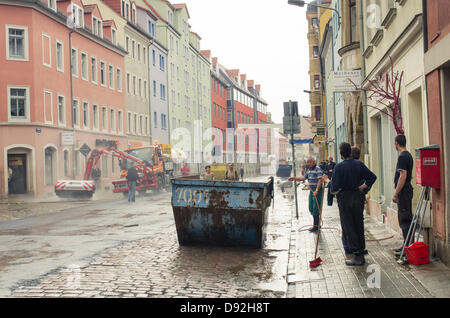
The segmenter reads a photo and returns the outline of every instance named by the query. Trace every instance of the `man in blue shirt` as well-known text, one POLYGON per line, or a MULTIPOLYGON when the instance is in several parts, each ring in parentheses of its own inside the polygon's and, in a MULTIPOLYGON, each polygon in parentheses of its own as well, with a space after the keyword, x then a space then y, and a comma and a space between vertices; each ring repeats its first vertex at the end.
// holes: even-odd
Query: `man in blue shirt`
POLYGON ((311 157, 307 159, 307 169, 306 173, 302 176, 295 178, 289 178, 289 181, 303 181, 308 180, 308 184, 310 188, 309 201, 309 210, 312 216, 313 216, 314 224, 309 230, 311 232, 317 232, 319 225, 320 207, 316 204, 318 203, 322 205, 323 190, 322 185, 322 181, 323 171, 316 164, 315 160, 311 157), (317 202, 315 201, 317 197, 317 202))
MULTIPOLYGON (((375 182, 377 178, 361 161, 352 158, 352 149, 349 143, 344 142, 340 146, 340 152, 341 156, 344 161, 335 166, 329 188, 332 193, 336 193, 340 215, 341 225, 349 250, 353 255, 352 260, 346 260, 346 265, 351 266, 360 266, 365 263, 364 252, 365 247, 364 226, 364 213, 365 195, 375 182)), ((324 175, 324 181, 330 180, 324 175)))

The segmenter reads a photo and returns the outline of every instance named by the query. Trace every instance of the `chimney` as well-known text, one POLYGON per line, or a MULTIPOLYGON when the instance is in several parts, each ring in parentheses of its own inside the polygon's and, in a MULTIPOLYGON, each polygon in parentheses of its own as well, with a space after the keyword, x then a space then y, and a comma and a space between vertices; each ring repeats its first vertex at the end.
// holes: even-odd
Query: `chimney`
POLYGON ((261 88, 261 84, 260 86, 259 84, 255 86, 255 88, 259 95, 260 95, 261 88))
POLYGON ((217 57, 213 57, 212 60, 212 66, 214 71, 217 71, 218 58, 217 57))
POLYGON ((248 80, 247 83, 248 88, 254 88, 254 80, 248 80))

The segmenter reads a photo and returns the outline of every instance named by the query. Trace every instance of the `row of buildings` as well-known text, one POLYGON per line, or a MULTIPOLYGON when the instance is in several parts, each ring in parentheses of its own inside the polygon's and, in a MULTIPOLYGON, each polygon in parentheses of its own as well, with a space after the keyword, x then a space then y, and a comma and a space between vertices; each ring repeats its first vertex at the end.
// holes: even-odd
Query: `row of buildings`
MULTIPOLYGON (((414 156, 416 149, 430 145, 438 145, 440 149, 441 188, 432 191, 432 204, 426 221, 425 240, 429 243, 434 253, 446 263, 450 263, 449 242, 450 214, 448 201, 450 174, 449 165, 450 138, 446 120, 449 114, 447 105, 449 92, 450 13, 447 0, 377 0, 369 1, 347 0, 310 1, 306 14, 309 25, 311 96, 313 130, 318 135, 323 135, 324 143, 321 152, 322 159, 330 155, 340 161, 338 146, 344 140, 362 149, 362 160, 377 174, 378 180, 372 189, 368 203, 368 212, 394 229, 398 229, 397 206, 393 203, 395 167, 398 155, 394 147, 394 138, 400 132, 404 133, 408 142, 407 147, 414 156), (392 117, 393 106, 401 111, 395 116, 397 128, 392 117)), ((417 205, 421 189, 416 183, 416 172, 413 172, 414 195, 413 212, 417 205)))
MULTIPOLYGON (((185 4, 173 4, 165 0, 27 0, 1 1, 0 7, 0 149, 0 195, 27 193, 40 196, 52 193, 57 179, 79 179, 83 177, 87 158, 80 149, 94 149, 117 141, 121 150, 158 143, 166 145, 175 144, 180 134, 192 136, 182 150, 184 160, 191 163, 194 157, 203 158, 208 156, 204 147, 209 143, 223 144, 213 137, 201 141, 200 147, 194 147, 197 126, 201 134, 211 128, 219 130, 225 135, 228 128, 237 128, 240 123, 256 124, 268 122, 267 103, 261 96, 261 87, 237 69, 226 69, 211 53, 200 48, 201 37, 191 30, 189 10, 185 4)), ((103 155, 100 164, 104 189, 110 190, 111 181, 120 175, 118 159, 103 155)), ((248 158, 251 152, 262 153, 264 149, 250 149, 248 139, 244 144, 243 151, 248 158)), ((256 165, 247 165, 247 171, 257 170, 256 165)), ((192 164, 191 170, 200 169, 202 165, 192 164)), ((266 138, 261 132, 257 138, 266 138)))

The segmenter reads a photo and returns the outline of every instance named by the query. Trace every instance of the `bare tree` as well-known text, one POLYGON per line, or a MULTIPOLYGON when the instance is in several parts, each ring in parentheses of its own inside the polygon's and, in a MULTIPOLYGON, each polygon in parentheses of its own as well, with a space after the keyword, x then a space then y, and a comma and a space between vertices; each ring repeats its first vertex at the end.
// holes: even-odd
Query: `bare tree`
POLYGON ((401 111, 400 97, 401 87, 404 72, 394 72, 393 62, 390 56, 390 61, 391 65, 390 72, 387 72, 385 76, 377 80, 368 80, 370 86, 367 88, 358 88, 356 84, 352 82, 355 87, 360 91, 364 91, 371 94, 367 97, 371 100, 375 100, 377 104, 387 107, 383 109, 376 106, 368 105, 363 105, 369 107, 374 108, 385 114, 393 120, 394 127, 398 135, 399 134, 404 134, 402 114, 401 111))

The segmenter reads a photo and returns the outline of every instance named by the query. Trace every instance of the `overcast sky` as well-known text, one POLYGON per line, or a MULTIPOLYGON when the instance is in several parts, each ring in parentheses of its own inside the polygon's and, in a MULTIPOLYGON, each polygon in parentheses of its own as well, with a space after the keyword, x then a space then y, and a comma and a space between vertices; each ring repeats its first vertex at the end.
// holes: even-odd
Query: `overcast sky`
POLYGON ((272 113, 274 122, 282 123, 284 101, 294 100, 299 102, 299 112, 304 115, 310 115, 309 96, 302 91, 310 89, 308 73, 309 64, 307 34, 306 9, 286 4, 289 0, 182 0, 178 1, 173 0, 172 3, 186 3, 190 16, 191 30, 199 34, 201 38, 201 50, 211 50, 213 57, 218 57, 219 63, 230 69, 240 69, 240 74, 247 74, 247 79, 255 80, 255 84, 261 84, 261 95, 269 104, 268 111, 272 113))

